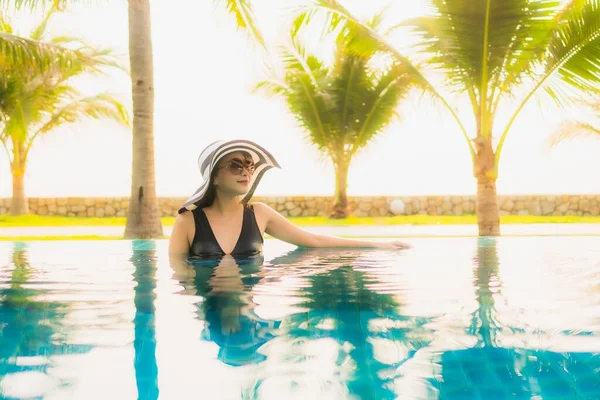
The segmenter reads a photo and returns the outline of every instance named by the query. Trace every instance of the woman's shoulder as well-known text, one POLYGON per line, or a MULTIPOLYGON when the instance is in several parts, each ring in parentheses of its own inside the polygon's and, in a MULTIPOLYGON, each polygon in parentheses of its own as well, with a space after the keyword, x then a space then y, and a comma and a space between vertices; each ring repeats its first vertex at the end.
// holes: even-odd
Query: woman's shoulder
POLYGON ((176 217, 174 222, 174 226, 189 227, 194 224, 194 212, 192 211, 187 210, 178 214, 176 217))
POLYGON ((262 202, 250 202, 248 204, 254 212, 256 216, 257 215, 268 217, 276 213, 277 213, 277 211, 267 204, 262 202))

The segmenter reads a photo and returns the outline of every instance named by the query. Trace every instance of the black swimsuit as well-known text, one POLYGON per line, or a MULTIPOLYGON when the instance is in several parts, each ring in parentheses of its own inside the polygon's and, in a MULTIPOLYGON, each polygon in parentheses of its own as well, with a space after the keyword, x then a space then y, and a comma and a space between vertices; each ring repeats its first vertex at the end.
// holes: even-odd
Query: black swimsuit
MULTIPOLYGON (((192 211, 195 223, 195 235, 189 251, 190 257, 221 257, 226 255, 220 246, 213 232, 207 217, 203 209, 198 208, 192 211)), ((244 206, 243 221, 240 235, 231 255, 236 257, 241 256, 246 257, 261 254, 264 240, 256 221, 253 206, 244 206)))

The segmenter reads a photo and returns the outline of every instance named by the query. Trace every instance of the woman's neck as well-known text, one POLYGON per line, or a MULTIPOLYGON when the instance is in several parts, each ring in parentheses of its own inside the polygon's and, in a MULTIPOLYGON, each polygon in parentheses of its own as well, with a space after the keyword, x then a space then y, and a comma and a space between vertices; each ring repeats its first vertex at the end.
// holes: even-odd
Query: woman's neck
POLYGON ((232 213, 238 211, 241 205, 238 196, 229 196, 217 195, 215 198, 213 204, 209 207, 218 214, 223 214, 223 215, 232 213))

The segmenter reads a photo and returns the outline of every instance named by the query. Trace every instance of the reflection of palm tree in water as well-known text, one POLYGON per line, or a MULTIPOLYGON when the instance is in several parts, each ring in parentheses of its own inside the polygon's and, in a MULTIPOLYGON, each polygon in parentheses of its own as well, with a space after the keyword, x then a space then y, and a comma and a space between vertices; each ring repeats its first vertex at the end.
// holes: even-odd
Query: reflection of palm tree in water
MULTIPOLYGON (((478 345, 473 348, 443 352, 441 355, 442 381, 437 383, 442 399, 451 399, 472 396, 477 392, 481 398, 491 399, 508 397, 529 398, 533 395, 556 398, 600 398, 600 358, 598 354, 584 353, 559 353, 545 350, 525 348, 502 348, 497 337, 503 328, 495 318, 495 297, 500 294, 502 285, 498 275, 500 264, 495 238, 479 238, 475 260, 474 280, 478 307, 474 313, 469 332, 478 336, 478 345)), ((504 329, 517 331, 518 327, 504 327, 504 329)))
POLYGON ((93 346, 85 345, 72 345, 67 343, 68 333, 62 323, 69 310, 69 305, 65 303, 37 299, 45 296, 50 290, 33 286, 36 281, 38 271, 28 262, 26 244, 21 242, 15 242, 12 259, 13 270, 0 271, 0 282, 9 284, 7 289, 0 289, 0 380, 8 374, 19 372, 33 371, 46 372, 50 365, 46 363, 28 363, 24 358, 41 356, 48 357, 58 354, 78 354, 90 351, 93 346), (11 274, 5 276, 6 271, 11 274))
MULTIPOLYGON (((314 250, 311 256, 318 258, 322 268, 332 268, 325 273, 311 274, 307 276, 308 284, 303 290, 304 303, 298 304, 310 310, 305 314, 297 314, 290 318, 292 322, 285 333, 293 338, 307 341, 324 338, 334 339, 339 345, 340 352, 337 363, 341 371, 349 360, 353 368, 346 384, 350 393, 362 399, 392 399, 398 396, 389 385, 397 375, 394 371, 412 356, 417 349, 428 344, 413 329, 417 323, 399 315, 401 306, 391 293, 380 293, 368 288, 379 280, 362 271, 356 270, 356 258, 362 253, 356 252, 341 257, 339 249, 326 257, 318 257, 319 250, 314 250), (383 339, 394 345, 398 352, 406 350, 406 356, 390 363, 375 358, 375 344, 372 339, 383 339), (377 329, 376 327, 383 324, 385 328, 377 329)), ((298 249, 298 255, 303 254, 310 255, 310 251, 298 249)))
POLYGON ((471 333, 477 335, 480 342, 485 346, 496 346, 496 332, 499 327, 494 318, 494 311, 495 301, 494 296, 501 293, 501 287, 498 276, 499 268, 499 260, 495 238, 479 238, 475 259, 474 282, 477 302, 479 306, 473 314, 471 333), (498 285, 492 285, 492 282, 498 282, 498 285))
POLYGON ((157 399, 159 394, 158 381, 158 370, 156 358, 156 327, 155 323, 156 275, 156 245, 154 241, 146 240, 132 240, 133 253, 130 260, 134 266, 133 278, 136 283, 134 291, 135 316, 134 321, 134 349, 135 353, 134 364, 139 399, 150 400, 157 399))

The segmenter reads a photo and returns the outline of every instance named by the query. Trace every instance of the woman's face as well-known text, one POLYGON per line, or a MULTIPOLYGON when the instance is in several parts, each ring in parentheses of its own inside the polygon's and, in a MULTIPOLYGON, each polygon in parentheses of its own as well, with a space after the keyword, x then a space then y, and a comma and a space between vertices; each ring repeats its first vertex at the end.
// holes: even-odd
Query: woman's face
POLYGON ((254 163, 251 158, 241 152, 236 152, 225 156, 216 164, 217 171, 214 182, 219 190, 236 195, 243 195, 247 193, 250 187, 250 182, 254 169, 254 163))

